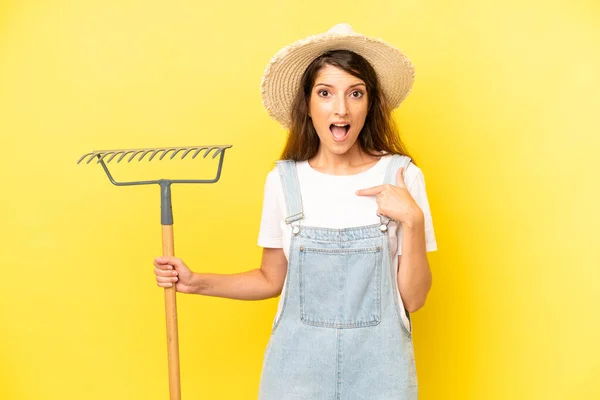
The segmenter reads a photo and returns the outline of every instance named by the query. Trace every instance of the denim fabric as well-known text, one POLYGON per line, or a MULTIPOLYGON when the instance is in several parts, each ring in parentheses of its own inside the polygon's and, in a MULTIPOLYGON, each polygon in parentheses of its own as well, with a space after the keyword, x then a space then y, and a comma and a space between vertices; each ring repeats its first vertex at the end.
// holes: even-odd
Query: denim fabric
MULTIPOLYGON (((284 304, 280 315, 273 323, 271 336, 265 351, 258 400, 416 400, 418 395, 416 370, 411 331, 402 323, 401 314, 406 312, 397 297, 397 283, 389 237, 389 219, 381 217, 381 224, 340 229, 301 226, 303 212, 294 161, 278 161, 287 207, 288 223, 293 231, 290 247, 284 304)), ((395 172, 402 163, 405 167, 411 159, 404 156, 394 156, 386 174, 386 183, 395 184, 395 172)))

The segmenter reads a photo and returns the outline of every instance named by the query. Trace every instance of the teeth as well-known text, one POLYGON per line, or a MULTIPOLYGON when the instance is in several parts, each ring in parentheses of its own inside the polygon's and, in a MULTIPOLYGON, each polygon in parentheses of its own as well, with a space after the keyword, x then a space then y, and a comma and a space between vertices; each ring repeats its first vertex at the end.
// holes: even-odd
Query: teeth
POLYGON ((343 127, 348 126, 348 124, 333 124, 334 126, 343 127))

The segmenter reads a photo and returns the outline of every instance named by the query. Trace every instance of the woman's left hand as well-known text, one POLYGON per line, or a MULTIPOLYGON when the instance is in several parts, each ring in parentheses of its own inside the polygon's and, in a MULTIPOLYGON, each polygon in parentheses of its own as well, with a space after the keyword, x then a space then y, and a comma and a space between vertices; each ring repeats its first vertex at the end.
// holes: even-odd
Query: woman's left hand
POLYGON ((404 167, 401 167, 396 174, 396 180, 397 186, 389 184, 385 184, 363 189, 357 191, 356 194, 360 196, 370 196, 377 195, 376 200, 378 207, 377 212, 402 224, 411 226, 423 219, 423 213, 409 192, 404 182, 403 175, 404 167))

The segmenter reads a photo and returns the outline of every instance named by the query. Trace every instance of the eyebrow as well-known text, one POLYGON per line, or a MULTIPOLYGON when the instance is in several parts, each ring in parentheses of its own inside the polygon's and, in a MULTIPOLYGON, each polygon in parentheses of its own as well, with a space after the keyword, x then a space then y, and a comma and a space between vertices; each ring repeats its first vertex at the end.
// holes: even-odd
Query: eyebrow
MULTIPOLYGON (((332 85, 324 83, 318 83, 314 86, 320 86, 333 87, 332 85)), ((358 86, 365 86, 366 89, 366 85, 363 83, 357 83, 355 84, 350 86, 349 88, 352 88, 358 86)))

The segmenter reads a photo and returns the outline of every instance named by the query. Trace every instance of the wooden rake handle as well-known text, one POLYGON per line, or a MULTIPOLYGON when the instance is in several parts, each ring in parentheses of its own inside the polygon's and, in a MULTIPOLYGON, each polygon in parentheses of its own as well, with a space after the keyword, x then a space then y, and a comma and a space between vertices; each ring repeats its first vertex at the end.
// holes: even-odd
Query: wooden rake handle
MULTIPOLYGON (((179 355, 178 336, 177 310, 176 299, 176 283, 171 286, 164 289, 166 318, 167 336, 168 364, 170 400, 181 400, 179 355)), ((164 256, 174 256, 174 244, 173 225, 162 225, 162 243, 164 256)))

